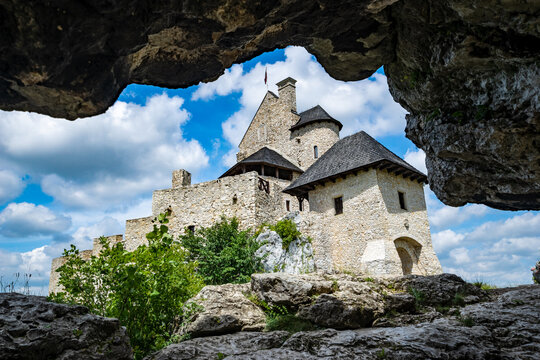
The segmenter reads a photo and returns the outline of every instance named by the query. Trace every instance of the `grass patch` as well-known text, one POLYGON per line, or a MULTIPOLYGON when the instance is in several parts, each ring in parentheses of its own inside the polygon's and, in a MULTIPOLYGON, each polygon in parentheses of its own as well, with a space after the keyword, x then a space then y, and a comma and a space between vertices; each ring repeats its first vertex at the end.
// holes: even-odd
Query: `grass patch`
POLYGON ((448 306, 437 305, 435 308, 437 312, 441 313, 442 314, 448 314, 450 307, 448 306))
POLYGON ((283 330, 288 332, 291 334, 302 331, 311 331, 316 330, 319 328, 313 324, 309 321, 304 319, 298 318, 297 316, 290 314, 283 315, 279 315, 274 317, 267 317, 266 326, 265 330, 270 331, 283 330))
POLYGON ((458 320, 463 326, 470 327, 474 326, 475 324, 474 320, 470 317, 464 317, 460 316, 459 315, 458 320))
POLYGON ((487 290, 496 289, 497 287, 497 286, 489 284, 485 282, 481 281, 476 281, 471 284, 483 290, 487 290))
POLYGON ((456 293, 452 301, 452 303, 453 305, 462 307, 466 305, 465 304, 464 294, 457 292, 459 293, 456 293))
POLYGON ((365 282, 374 282, 374 279, 370 277, 367 277, 363 279, 365 282))

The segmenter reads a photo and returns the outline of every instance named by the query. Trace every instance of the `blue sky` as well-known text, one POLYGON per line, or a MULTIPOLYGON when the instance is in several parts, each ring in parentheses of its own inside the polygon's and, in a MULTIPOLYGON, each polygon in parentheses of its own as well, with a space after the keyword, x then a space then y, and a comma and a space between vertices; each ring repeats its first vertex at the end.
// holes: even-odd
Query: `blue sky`
MULTIPOLYGON (((214 82, 177 90, 138 85, 129 85, 114 105, 104 114, 71 122, 32 113, 0 111, 0 263, 0 275, 5 284, 17 273, 32 273, 31 290, 39 294, 46 294, 51 260, 72 242, 82 249, 91 248, 92 237, 123 233, 125 220, 150 215, 152 190, 170 187, 172 169, 184 168, 192 172, 194 183, 214 179, 233 164, 238 143, 265 94, 264 71, 268 69, 269 90, 277 92, 275 83, 290 75, 297 80, 297 104, 300 111, 319 104, 344 124, 341 137, 364 130, 419 169, 425 172, 424 153, 404 136, 406 111, 393 101, 382 68, 365 81, 343 82, 332 79, 309 53, 299 47, 290 47, 264 54, 248 62, 233 66, 214 82)), ((540 212, 505 212, 478 205, 469 205, 459 208, 444 206, 426 186, 426 198, 434 246, 445 271, 456 273, 469 280, 483 280, 500 286, 531 282, 530 268, 540 256, 540 212)))

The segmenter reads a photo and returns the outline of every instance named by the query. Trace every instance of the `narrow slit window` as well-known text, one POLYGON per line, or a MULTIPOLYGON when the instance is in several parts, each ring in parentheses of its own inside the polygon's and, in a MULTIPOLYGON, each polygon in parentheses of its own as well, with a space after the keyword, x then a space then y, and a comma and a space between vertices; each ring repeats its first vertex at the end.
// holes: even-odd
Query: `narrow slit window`
POLYGON ((290 201, 288 200, 287 199, 285 203, 286 207, 286 211, 289 212, 290 210, 290 201))
POLYGON ((400 207, 402 209, 407 210, 406 204, 405 201, 405 194, 403 192, 399 192, 398 190, 398 195, 400 207))
POLYGON ((235 205, 237 204, 238 199, 236 195, 234 195, 232 200, 232 204, 235 205))
POLYGON ((343 197, 341 196, 334 198, 335 215, 338 215, 343 213, 343 197))
POLYGON ((301 198, 298 199, 299 203, 299 211, 303 211, 303 199, 301 198))
POLYGON ((314 146, 314 157, 316 160, 319 156, 318 151, 318 146, 314 146))

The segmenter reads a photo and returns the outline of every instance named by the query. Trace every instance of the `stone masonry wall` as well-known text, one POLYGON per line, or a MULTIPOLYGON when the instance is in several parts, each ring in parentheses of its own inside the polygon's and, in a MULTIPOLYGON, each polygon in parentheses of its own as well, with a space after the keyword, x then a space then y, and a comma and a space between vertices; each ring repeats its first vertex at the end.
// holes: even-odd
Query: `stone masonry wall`
POLYGON ((422 185, 387 173, 372 169, 355 175, 349 175, 344 179, 339 179, 334 183, 328 183, 323 187, 319 185, 309 193, 311 212, 303 215, 301 230, 313 238, 314 257, 318 269, 329 271, 334 270, 341 271, 362 272, 367 274, 388 275, 403 275, 402 268, 396 245, 411 253, 414 259, 414 243, 422 246, 412 273, 423 274, 435 274, 441 272, 441 267, 432 247, 422 185), (343 214, 335 215, 334 198, 343 196, 343 214), (397 189, 405 193, 408 210, 400 210, 397 189))
POLYGON ((274 149, 294 164, 297 164, 291 144, 290 139, 290 127, 296 123, 299 119, 298 115, 292 112, 290 102, 282 101, 269 91, 265 97, 239 145, 239 152, 236 160, 241 161, 265 146, 274 149))
MULTIPOLYGON (((51 270, 49 284, 49 293, 55 293, 63 291, 63 287, 59 283, 60 277, 58 272, 56 272, 57 269, 66 263, 66 258, 62 256, 53 259, 51 265, 51 270)), ((83 250, 79 252, 79 256, 84 260, 89 260, 92 255, 92 250, 83 250)))
POLYGON ((318 146, 318 156, 319 158, 339 140, 339 128, 337 124, 330 122, 315 122, 317 123, 312 123, 295 130, 291 134, 291 144, 293 156, 297 159, 299 166, 303 169, 307 169, 317 160, 314 156, 314 146, 318 146))

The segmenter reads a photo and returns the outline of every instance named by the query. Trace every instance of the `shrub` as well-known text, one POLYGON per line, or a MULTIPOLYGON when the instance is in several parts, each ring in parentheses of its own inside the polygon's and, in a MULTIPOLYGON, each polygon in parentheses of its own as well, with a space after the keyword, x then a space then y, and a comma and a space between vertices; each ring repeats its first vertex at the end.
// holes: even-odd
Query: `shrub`
POLYGON ((251 235, 249 231, 239 231, 238 222, 235 218, 229 220, 222 216, 221 222, 207 228, 202 228, 194 232, 186 231, 186 234, 180 237, 180 243, 189 252, 188 259, 198 263, 198 270, 207 284, 244 283, 249 281, 252 273, 263 271, 260 259, 256 257, 255 253, 260 246, 251 235))
POLYGON ((79 256, 79 250, 73 245, 63 252, 67 262, 57 270, 60 274, 59 284, 64 287, 64 291, 53 295, 49 298, 53 301, 87 306, 91 312, 99 315, 118 318, 122 325, 126 327, 136 359, 142 358, 145 354, 165 346, 170 340, 175 318, 181 315, 184 302, 196 294, 204 285, 202 278, 196 272, 196 263, 188 261, 187 253, 179 244, 174 242, 165 225, 168 221, 167 214, 161 214, 155 221, 159 222, 148 235, 149 246, 141 246, 132 252, 126 251, 120 242, 111 247, 106 238, 100 238, 100 242, 103 247, 99 256, 86 261, 79 256))
POLYGON ((485 282, 479 280, 474 282, 471 284, 483 290, 487 290, 496 289, 497 287, 497 286, 489 284, 485 282))
POLYGON ((270 229, 274 231, 281 237, 283 249, 288 249, 290 243, 299 238, 301 234, 297 229, 296 225, 293 220, 287 219, 277 221, 276 225, 270 226, 270 229))

